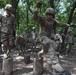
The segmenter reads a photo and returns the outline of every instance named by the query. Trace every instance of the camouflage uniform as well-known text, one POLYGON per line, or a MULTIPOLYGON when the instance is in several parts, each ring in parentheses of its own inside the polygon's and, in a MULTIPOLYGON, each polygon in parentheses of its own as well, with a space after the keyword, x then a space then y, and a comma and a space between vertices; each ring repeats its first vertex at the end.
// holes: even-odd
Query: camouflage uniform
POLYGON ((37 38, 37 34, 36 29, 35 27, 32 27, 32 30, 31 35, 33 40, 35 40, 37 38))
POLYGON ((32 27, 31 35, 32 39, 32 43, 33 47, 35 46, 36 48, 36 44, 37 36, 36 28, 34 27, 32 27))
POLYGON ((23 54, 26 49, 27 51, 28 45, 28 43, 30 35, 28 29, 26 28, 22 34, 18 36, 17 37, 15 41, 16 45, 16 47, 19 51, 21 55, 21 51, 22 53, 23 54))
MULTIPOLYGON (((45 16, 42 16, 38 15, 39 8, 36 8, 33 15, 33 19, 40 24, 40 28, 41 26, 39 36, 41 38, 39 38, 42 44, 43 44, 43 49, 44 47, 43 52, 44 53, 49 53, 50 55, 51 61, 54 62, 52 61, 58 62, 58 61, 55 50, 56 48, 55 41, 54 41, 50 39, 51 37, 51 32, 53 29, 53 25, 59 26, 57 25, 63 26, 67 26, 69 25, 65 23, 61 23, 52 18, 51 20, 47 20, 49 19, 45 16)), ((47 8, 45 13, 47 16, 47 13, 51 13, 50 14, 54 15, 54 10, 51 8, 47 8)))
POLYGON ((66 44, 67 44, 66 47, 66 54, 70 55, 68 54, 70 53, 72 49, 72 44, 74 43, 73 39, 74 41, 74 37, 71 31, 68 31, 67 35, 65 36, 66 44))
POLYGON ((58 32, 56 34, 54 40, 55 38, 56 44, 56 49, 58 57, 59 57, 59 54, 61 51, 62 40, 61 31, 59 29, 58 32))
POLYGON ((9 4, 8 3, 5 7, 5 9, 6 11, 1 14, 0 15, 1 29, 1 41, 3 45, 2 44, 4 52, 5 53, 7 53, 7 50, 11 50, 13 48, 14 44, 14 38, 13 33, 16 29, 14 28, 16 28, 16 24, 14 15, 10 13, 11 14, 7 14, 7 11, 9 11, 11 12, 12 7, 11 9, 12 6, 9 4))

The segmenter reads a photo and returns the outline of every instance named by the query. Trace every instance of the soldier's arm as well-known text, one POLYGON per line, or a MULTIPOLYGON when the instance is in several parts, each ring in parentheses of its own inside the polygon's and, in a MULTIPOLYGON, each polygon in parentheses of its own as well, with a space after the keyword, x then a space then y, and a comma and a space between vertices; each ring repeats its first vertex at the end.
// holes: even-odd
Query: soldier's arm
POLYGON ((37 4, 36 8, 33 15, 33 18, 36 22, 40 22, 41 20, 41 16, 38 15, 40 14, 38 14, 41 6, 42 4, 42 2, 43 1, 39 0, 37 4))
POLYGON ((65 26, 69 27, 70 25, 66 23, 58 22, 60 21, 55 20, 55 25, 60 26, 65 26))
POLYGON ((32 17, 34 21, 38 22, 39 24, 41 20, 41 16, 38 14, 40 9, 38 8, 36 8, 34 12, 32 17))
POLYGON ((31 17, 35 20, 39 19, 38 18, 38 16, 39 8, 36 8, 33 14, 33 17, 31 17))

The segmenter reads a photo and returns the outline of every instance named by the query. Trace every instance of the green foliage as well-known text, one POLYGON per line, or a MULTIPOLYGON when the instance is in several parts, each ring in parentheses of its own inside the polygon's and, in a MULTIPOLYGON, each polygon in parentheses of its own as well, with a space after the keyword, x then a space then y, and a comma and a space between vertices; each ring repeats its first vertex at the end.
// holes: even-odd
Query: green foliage
MULTIPOLYGON (((73 6, 73 3, 74 1, 71 0, 55 0, 54 3, 55 4, 55 18, 59 21, 61 22, 64 22, 67 23, 68 20, 68 18, 70 14, 70 12, 73 6)), ((23 1, 23 4, 26 4, 26 7, 23 7, 24 9, 23 8, 21 12, 18 13, 21 13, 21 14, 18 15, 21 15, 22 14, 22 11, 24 12, 24 9, 25 9, 25 11, 26 11, 27 3, 28 2, 28 4, 30 4, 30 8, 33 12, 36 7, 36 3, 38 2, 36 0, 22 0, 23 1)), ((30 12, 30 9, 28 13, 29 14, 29 22, 28 25, 30 30, 31 30, 32 26, 34 26, 37 27, 37 29, 39 30, 38 28, 39 28, 38 24, 32 20, 32 13, 30 12)), ((46 8, 50 7, 49 2, 50 0, 43 0, 43 4, 40 11, 40 14, 45 15, 45 10, 46 10, 46 8)), ((27 27, 25 24, 27 23, 25 22, 26 21, 26 12, 24 13, 25 17, 23 16, 23 19, 25 23, 22 24, 22 23, 20 24, 20 26, 24 30, 24 27, 26 28, 27 27)), ((76 12, 75 11, 73 16, 73 20, 72 21, 73 23, 76 23, 75 20, 76 19, 76 15, 75 14, 76 14, 76 12)), ((20 19, 21 22, 24 22, 20 19)), ((22 32, 21 29, 20 30, 22 32)), ((22 15, 21 18, 22 18, 22 15)), ((64 31, 64 28, 63 28, 64 31)), ((57 28, 58 29, 58 28, 57 28)))
MULTIPOLYGON (((27 8, 28 10, 28 26, 31 32, 31 29, 34 25, 37 29, 38 32, 39 30, 39 25, 35 22, 32 20, 32 17, 33 13, 31 13, 35 10, 36 6, 38 0, 20 0, 20 1, 18 5, 17 12, 17 20, 19 23, 19 29, 18 27, 18 23, 17 26, 17 34, 21 34, 24 30, 26 27, 27 29, 27 17, 26 19, 27 15, 27 8)), ((54 7, 55 11, 55 17, 58 21, 63 22, 65 22, 65 24, 68 20, 68 18, 70 14, 70 12, 73 6, 73 4, 75 0, 54 0, 54 4, 55 8, 54 7)), ((49 2, 53 0, 42 0, 43 2, 43 4, 40 11, 40 14, 45 15, 45 12, 46 8, 50 7, 50 6, 49 2)), ((0 8, 4 8, 7 3, 11 3, 11 0, 0 0, 0 8)), ((72 23, 75 24, 76 24, 76 20, 75 22, 76 18, 76 12, 75 10, 72 18, 72 23)), ((74 35, 76 33, 73 29, 74 35)), ((64 28, 63 29, 64 31, 64 28)))
POLYGON ((11 0, 0 0, 0 8, 4 8, 6 4, 11 3, 11 0))

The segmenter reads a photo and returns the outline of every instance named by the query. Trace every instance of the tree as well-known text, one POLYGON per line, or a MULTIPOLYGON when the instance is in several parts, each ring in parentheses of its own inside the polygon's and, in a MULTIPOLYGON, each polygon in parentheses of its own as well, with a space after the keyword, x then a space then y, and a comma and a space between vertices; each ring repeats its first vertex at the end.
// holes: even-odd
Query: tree
POLYGON ((11 0, 13 9, 13 13, 15 16, 16 18, 16 12, 18 5, 19 0, 11 0))
MULTIPOLYGON (((55 7, 54 0, 49 0, 49 3, 52 8, 55 9, 55 7)), ((53 28, 56 34, 56 25, 54 25, 53 28)), ((55 19, 55 15, 54 13, 54 17, 55 19)))
MULTIPOLYGON (((13 13, 16 19, 16 10, 17 10, 19 0, 11 0, 12 4, 13 13)), ((16 37, 16 32, 14 32, 14 37, 16 37)), ((19 22, 17 19, 15 20, 17 20, 18 24, 19 22)))
MULTIPOLYGON (((71 24, 74 11, 76 7, 76 1, 75 1, 72 9, 71 10, 70 15, 68 19, 68 22, 66 23, 71 24)), ((64 48, 65 44, 65 36, 63 39, 62 46, 62 50, 64 48)), ((66 27, 64 33, 66 36, 68 29, 68 27, 66 27)))
MULTIPOLYGON (((68 19, 68 22, 66 23, 71 24, 74 11, 76 7, 76 1, 75 1, 72 9, 71 10, 70 15, 68 19)), ((66 27, 64 32, 65 36, 68 30, 68 27, 66 27)))

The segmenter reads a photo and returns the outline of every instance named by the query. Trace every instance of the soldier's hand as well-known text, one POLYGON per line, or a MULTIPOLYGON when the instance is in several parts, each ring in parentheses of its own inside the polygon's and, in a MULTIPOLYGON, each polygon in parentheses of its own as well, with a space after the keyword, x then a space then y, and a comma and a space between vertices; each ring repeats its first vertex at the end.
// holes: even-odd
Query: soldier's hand
POLYGON ((70 27, 76 28, 76 25, 72 24, 71 23, 70 27))
POLYGON ((67 24, 67 27, 70 27, 70 24, 67 24))
POLYGON ((41 0, 37 2, 37 8, 40 8, 42 4, 42 1, 41 0))

